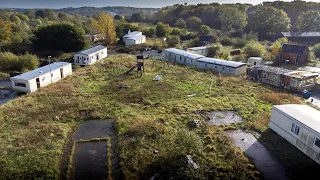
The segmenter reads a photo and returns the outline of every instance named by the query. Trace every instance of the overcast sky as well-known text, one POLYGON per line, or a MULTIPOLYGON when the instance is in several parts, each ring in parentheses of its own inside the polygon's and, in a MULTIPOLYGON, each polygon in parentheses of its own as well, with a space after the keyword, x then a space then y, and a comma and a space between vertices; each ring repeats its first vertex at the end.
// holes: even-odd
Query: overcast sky
MULTIPOLYGON (((55 8, 72 7, 91 6, 95 7, 116 6, 122 6, 145 7, 161 7, 169 5, 177 4, 181 4, 185 2, 190 3, 188 4, 207 3, 217 2, 220 3, 243 3, 258 4, 264 1, 262 0, 236 0, 232 1, 228 0, 218 0, 214 1, 210 0, 0 0, 0 7, 21 8, 55 8)), ((314 1, 319 2, 320 0, 316 0, 314 1)), ((268 0, 271 1, 273 0, 268 0)), ((284 0, 287 1, 289 0, 284 0)))

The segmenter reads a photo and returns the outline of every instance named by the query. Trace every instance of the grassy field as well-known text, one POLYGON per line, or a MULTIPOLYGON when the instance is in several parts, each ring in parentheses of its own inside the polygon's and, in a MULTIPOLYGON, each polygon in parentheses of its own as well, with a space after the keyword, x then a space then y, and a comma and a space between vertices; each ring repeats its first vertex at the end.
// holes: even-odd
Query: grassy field
POLYGON ((300 99, 288 94, 276 92, 272 89, 237 77, 220 77, 209 72, 199 72, 193 69, 148 59, 145 63, 145 74, 141 77, 137 77, 135 71, 128 75, 122 74, 135 64, 135 56, 113 56, 90 67, 77 69, 72 76, 33 93, 23 96, 0 107, 0 173, 4 179, 57 179, 59 175, 59 169, 63 146, 73 128, 88 119, 115 119, 117 124, 117 131, 121 168, 126 179, 147 179, 156 174, 162 179, 167 179, 171 176, 175 179, 254 179, 259 177, 259 173, 241 151, 234 146, 223 130, 239 128, 263 132, 267 127, 272 104, 295 103, 301 103, 300 99), (244 121, 238 125, 211 127, 205 125, 205 120, 193 112, 197 110, 207 111, 218 110, 228 110, 235 111, 243 117, 244 121), (196 170, 186 164, 186 157, 189 153, 200 168, 196 170), (199 129, 192 127, 190 122, 196 119, 202 120, 202 125, 199 129), (79 111, 92 111, 92 117, 80 117, 79 111), (161 81, 151 81, 158 74, 164 75, 161 81), (119 84, 131 86, 126 89, 116 88, 119 84), (208 90, 213 79, 212 91, 208 90), (197 94, 193 97, 188 97, 189 94, 197 94))

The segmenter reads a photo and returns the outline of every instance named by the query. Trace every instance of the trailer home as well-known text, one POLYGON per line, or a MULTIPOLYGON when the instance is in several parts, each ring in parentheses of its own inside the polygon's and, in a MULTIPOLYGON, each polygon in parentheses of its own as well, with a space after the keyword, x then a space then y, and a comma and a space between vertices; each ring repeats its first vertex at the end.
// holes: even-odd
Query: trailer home
POLYGON ((320 165, 320 111, 319 111, 306 105, 286 104, 288 105, 279 105, 273 106, 272 111, 270 123, 269 125, 271 129, 289 142, 316 162, 320 165))
POLYGON ((196 67, 197 63, 197 59, 204 57, 204 56, 196 54, 182 50, 174 48, 169 48, 164 50, 165 54, 165 56, 168 60, 169 61, 174 62, 180 64, 182 64, 193 67, 196 67))
POLYGON ((146 42, 146 36, 141 33, 143 32, 137 31, 132 31, 134 32, 130 32, 130 33, 123 36, 122 39, 123 42, 126 46, 131 45, 137 44, 141 44, 146 42))
POLYGON ((55 62, 55 63, 41 67, 32 71, 27 72, 10 78, 12 85, 12 89, 16 91, 23 92, 27 93, 36 91, 37 90, 52 83, 56 82, 66 77, 67 76, 72 74, 72 68, 71 63, 63 62, 55 62))
POLYGON ((76 53, 75 52, 74 59, 74 64, 79 65, 86 65, 84 66, 90 65, 102 59, 107 57, 107 47, 99 45, 94 47, 93 47, 89 49, 76 53))
POLYGON ((209 58, 205 58, 207 57, 198 59, 197 63, 197 67, 198 69, 211 70, 218 72, 222 74, 234 75, 235 76, 246 74, 247 68, 247 64, 239 62, 222 60, 221 59, 209 58))

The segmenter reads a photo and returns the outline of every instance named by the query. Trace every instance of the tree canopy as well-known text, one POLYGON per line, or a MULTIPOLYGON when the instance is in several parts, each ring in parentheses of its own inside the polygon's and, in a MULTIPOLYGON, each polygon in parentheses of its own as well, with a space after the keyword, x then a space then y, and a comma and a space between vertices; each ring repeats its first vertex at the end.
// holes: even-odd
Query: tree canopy
POLYGON ((270 35, 278 33, 278 32, 289 31, 291 26, 290 23, 290 19, 284 11, 271 7, 259 7, 256 11, 251 13, 248 18, 248 29, 259 33, 259 35, 270 35))
POLYGON ((103 12, 99 14, 98 20, 92 20, 92 26, 95 32, 102 34, 104 36, 106 44, 109 45, 114 44, 116 41, 116 29, 113 17, 111 14, 107 14, 103 12))
POLYGON ((233 27, 240 29, 244 28, 247 24, 246 17, 247 19, 247 17, 246 13, 239 10, 233 7, 223 7, 219 9, 219 18, 221 22, 222 26, 222 30, 224 30, 228 31, 233 27))
POLYGON ((84 30, 81 28, 76 28, 75 26, 68 24, 63 23, 61 24, 55 24, 42 27, 38 29, 34 32, 35 38, 33 41, 36 49, 56 50, 60 50, 66 52, 74 52, 79 51, 85 48, 84 30))
POLYGON ((167 24, 165 24, 161 22, 159 22, 156 27, 156 36, 159 37, 166 37, 172 32, 172 28, 167 24))
POLYGON ((12 35, 12 23, 11 23, 7 21, 4 21, 1 17, 0 19, 0 45, 1 43, 1 42, 10 40, 10 39, 12 35))
POLYGON ((316 11, 312 10, 310 11, 304 12, 298 16, 298 18, 295 25, 298 31, 302 32, 315 31, 320 31, 320 11, 316 11))
POLYGON ((198 30, 202 24, 202 20, 199 18, 194 16, 189 18, 188 18, 186 22, 187 23, 187 27, 195 30, 198 30))

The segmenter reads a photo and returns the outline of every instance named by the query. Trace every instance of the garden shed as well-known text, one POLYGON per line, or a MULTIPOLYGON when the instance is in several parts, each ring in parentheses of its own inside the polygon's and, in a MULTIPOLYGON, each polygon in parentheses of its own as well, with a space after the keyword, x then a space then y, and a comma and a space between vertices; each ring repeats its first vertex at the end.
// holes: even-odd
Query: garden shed
POLYGON ((168 60, 169 61, 173 62, 190 66, 195 67, 197 64, 197 59, 204 57, 204 56, 196 54, 182 50, 174 48, 169 48, 164 50, 165 54, 165 56, 168 60))
POLYGON ((12 85, 13 90, 26 93, 31 92, 33 92, 41 88, 50 84, 58 81, 66 77, 67 76, 72 74, 72 68, 71 63, 65 62, 55 62, 55 63, 44 66, 34 70, 10 78, 12 85))
POLYGON ((75 52, 74 59, 74 64, 79 65, 86 65, 84 66, 90 65, 102 59, 107 57, 107 47, 99 45, 94 47, 93 47, 89 49, 76 53, 75 52))
POLYGON ((303 64, 307 63, 309 54, 309 49, 307 46, 288 44, 283 44, 281 49, 281 53, 280 57, 281 63, 286 63, 286 60, 289 60, 289 63, 292 64, 303 64))
POLYGON ((245 74, 247 69, 247 64, 239 62, 222 60, 221 59, 209 58, 203 57, 205 58, 202 58, 198 59, 197 64, 197 68, 199 69, 212 70, 216 72, 219 72, 223 74, 235 75, 236 76, 245 74))
POLYGON ((317 110, 307 105, 286 104, 288 105, 279 105, 273 106, 272 111, 270 122, 269 126, 272 130, 285 139, 316 162, 320 164, 320 111, 317 110))

